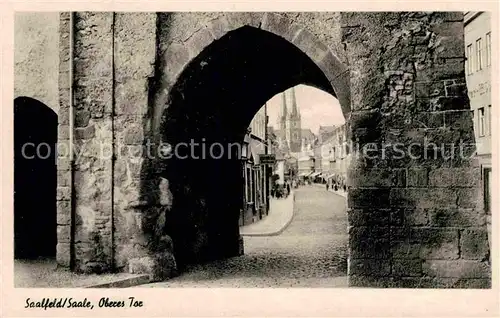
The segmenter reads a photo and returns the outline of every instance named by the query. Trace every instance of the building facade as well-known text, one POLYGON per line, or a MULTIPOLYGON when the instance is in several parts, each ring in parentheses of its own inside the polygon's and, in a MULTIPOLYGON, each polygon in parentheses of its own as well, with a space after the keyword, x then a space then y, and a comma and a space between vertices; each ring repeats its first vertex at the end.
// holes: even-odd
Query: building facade
POLYGON ((484 201, 484 210, 487 216, 488 222, 488 226, 491 227, 491 194, 492 190, 491 185, 492 172, 491 153, 491 143, 492 139, 491 134, 492 105, 491 96, 491 69, 492 61, 491 12, 466 12, 464 19, 464 32, 466 60, 465 71, 471 110, 473 114, 474 132, 476 144, 476 153, 479 164, 481 168, 481 177, 484 201))
POLYGON ((269 208, 269 195, 270 177, 272 174, 272 166, 260 162, 261 155, 268 154, 268 150, 269 142, 267 136, 267 105, 264 105, 255 115, 250 123, 247 135, 245 137, 245 143, 248 148, 247 155, 243 162, 244 196, 243 205, 240 214, 240 226, 252 223, 261 219, 267 215, 269 208))

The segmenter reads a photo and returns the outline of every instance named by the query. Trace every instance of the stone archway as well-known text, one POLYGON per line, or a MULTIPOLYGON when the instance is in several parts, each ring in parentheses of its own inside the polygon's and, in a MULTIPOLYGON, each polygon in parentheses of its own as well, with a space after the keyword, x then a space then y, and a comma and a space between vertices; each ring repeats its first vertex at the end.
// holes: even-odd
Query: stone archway
MULTIPOLYGON (((351 286, 465 287, 490 285, 490 268, 485 256, 488 252, 486 229, 478 194, 477 171, 471 158, 446 159, 464 140, 466 156, 474 152, 473 130, 464 77, 463 14, 459 12, 285 13, 86 13, 75 13, 74 87, 74 123, 60 128, 72 130, 77 141, 89 145, 89 153, 73 165, 59 165, 66 171, 75 172, 71 187, 61 187, 60 196, 65 216, 76 224, 70 235, 58 244, 58 257, 66 267, 73 247, 75 270, 98 271, 113 269, 153 274, 154 279, 170 277, 176 267, 168 226, 174 212, 175 199, 184 183, 201 187, 206 181, 187 181, 168 174, 175 165, 185 170, 193 166, 132 155, 128 149, 143 147, 148 141, 159 142, 162 137, 203 136, 201 131, 187 128, 185 114, 196 114, 189 108, 197 105, 196 97, 183 95, 184 90, 194 92, 197 84, 184 75, 202 76, 212 62, 197 58, 233 34, 252 39, 255 32, 275 37, 307 58, 300 60, 309 73, 280 69, 291 76, 287 80, 274 78, 282 87, 267 86, 269 90, 225 100, 214 98, 215 93, 204 87, 206 101, 220 101, 222 113, 209 120, 193 117, 206 129, 213 128, 212 135, 216 141, 238 141, 238 130, 250 117, 257 104, 298 82, 307 82, 336 96, 344 109, 350 139, 362 148, 369 144, 377 146, 376 155, 353 160, 349 177, 349 277, 351 286), (388 142, 406 147, 416 142, 422 144, 413 158, 403 150, 403 158, 395 158, 401 153, 382 148, 388 142), (103 142, 110 144, 116 160, 99 158, 98 147, 103 142), (425 158, 433 151, 424 143, 426 138, 436 144, 448 145, 433 158, 425 158), (227 114, 235 114, 236 121, 219 121, 226 129, 216 123, 227 114), (241 102, 245 107, 228 107, 241 102)), ((61 71, 61 117, 69 112, 68 71, 61 71)), ((206 246, 205 234, 193 234, 186 246, 206 246)), ((240 87, 255 80, 255 76, 230 82, 237 91, 246 92, 240 87)), ((61 17, 61 30, 67 33, 71 21, 67 13, 61 17)), ((212 231, 216 237, 237 237, 229 226, 227 232, 212 231)), ((215 177, 227 168, 209 163, 215 177)), ((193 212, 191 202, 181 203, 181 210, 193 212)), ((226 207, 210 202, 211 208, 231 208, 231 201, 226 207)), ((74 44, 62 36, 63 47, 74 44)), ((219 256, 235 254, 233 247, 219 256)), ((269 69, 279 66, 285 59, 276 61, 269 69)), ((202 110, 207 114, 217 114, 209 108, 202 110)), ((193 169, 191 180, 197 175, 193 169)))
MULTIPOLYGON (((293 34, 279 34, 249 26, 244 26, 228 32, 207 45, 199 54, 190 61, 176 80, 169 93, 162 121, 161 138, 174 147, 174 158, 166 160, 162 174, 169 181, 173 204, 166 218, 166 234, 172 238, 178 265, 223 257, 238 255, 239 247, 238 217, 242 199, 241 187, 234 186, 242 183, 238 154, 231 145, 241 145, 245 131, 254 115, 266 101, 276 94, 299 84, 309 84, 342 99, 344 112, 349 112, 349 86, 342 76, 347 68, 327 48, 304 30, 300 29, 293 34), (217 146, 223 150, 222 158, 214 159, 210 150, 217 146), (192 145, 195 153, 185 150, 178 155, 176 145, 192 145)), ((165 65, 177 62, 173 59, 164 61, 165 65)), ((164 83, 169 81, 166 72, 162 78, 164 83)), ((283 28, 275 28, 281 32, 291 32, 283 28)), ((264 23, 271 31, 274 26, 264 23)))
POLYGON ((56 253, 56 183, 57 177, 55 155, 57 136, 57 114, 47 106, 39 101, 28 97, 19 97, 14 100, 14 229, 14 252, 15 258, 23 258, 30 259, 40 257, 55 257, 56 253))

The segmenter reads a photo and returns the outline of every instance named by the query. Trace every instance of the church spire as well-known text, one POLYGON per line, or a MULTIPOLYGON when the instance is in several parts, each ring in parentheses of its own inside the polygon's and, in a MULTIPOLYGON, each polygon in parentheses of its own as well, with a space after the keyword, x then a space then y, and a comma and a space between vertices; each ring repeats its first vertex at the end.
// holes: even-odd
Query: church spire
POLYGON ((279 123, 280 129, 285 129, 285 123, 288 111, 287 110, 287 105, 285 92, 281 93, 282 97, 281 108, 280 107, 279 119, 279 123))
POLYGON ((299 117, 300 115, 296 101, 296 99, 294 87, 293 86, 290 90, 291 98, 291 115, 295 117, 299 117))

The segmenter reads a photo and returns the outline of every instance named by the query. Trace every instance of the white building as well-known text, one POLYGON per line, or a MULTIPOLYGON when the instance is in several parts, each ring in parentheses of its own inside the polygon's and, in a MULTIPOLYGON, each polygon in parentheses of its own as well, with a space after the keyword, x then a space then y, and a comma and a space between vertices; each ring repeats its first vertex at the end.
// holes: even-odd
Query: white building
POLYGON ((464 18, 464 32, 466 63, 466 79, 471 108, 473 115, 477 156, 482 172, 482 181, 484 197, 484 209, 489 218, 488 223, 490 229, 491 224, 491 210, 490 206, 491 198, 491 121, 492 113, 491 90, 491 66, 492 62, 491 12, 466 12, 464 18))

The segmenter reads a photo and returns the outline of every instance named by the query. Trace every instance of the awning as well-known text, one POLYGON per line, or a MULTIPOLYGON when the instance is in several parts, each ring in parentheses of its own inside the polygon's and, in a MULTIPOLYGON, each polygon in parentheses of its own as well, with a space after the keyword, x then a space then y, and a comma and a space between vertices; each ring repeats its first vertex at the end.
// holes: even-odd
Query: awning
POLYGON ((331 174, 329 175, 328 175, 326 179, 330 179, 334 177, 335 177, 336 174, 331 174))

